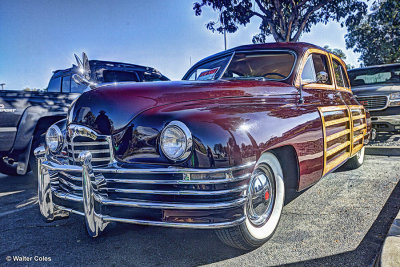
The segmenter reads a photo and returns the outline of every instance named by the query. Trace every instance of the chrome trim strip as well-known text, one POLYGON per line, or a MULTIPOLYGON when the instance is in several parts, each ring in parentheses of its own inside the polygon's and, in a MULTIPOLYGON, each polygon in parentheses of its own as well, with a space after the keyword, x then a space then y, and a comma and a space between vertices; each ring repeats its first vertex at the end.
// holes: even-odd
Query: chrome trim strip
POLYGON ((77 142, 73 141, 73 145, 76 146, 88 146, 103 145, 107 145, 107 146, 109 145, 107 141, 101 141, 85 142, 77 142))
POLYGON ((236 53, 236 51, 234 51, 231 56, 224 69, 217 79, 214 80, 218 80, 222 79, 222 78, 226 71, 228 67, 231 63, 232 60, 236 53))
MULTIPOLYGON (((106 222, 117 222, 135 224, 154 226, 170 227, 179 228, 183 228, 206 229, 217 229, 236 226, 244 222, 245 218, 244 216, 237 219, 233 221, 228 222, 216 223, 178 223, 172 222, 152 221, 148 220, 128 219, 120 218, 109 216, 102 216, 102 219, 106 222)), ((57 209, 62 210, 82 216, 86 216, 82 212, 78 211, 58 205, 54 205, 57 209)))
POLYGON ((106 179, 107 182, 123 183, 132 184, 217 184, 224 183, 237 182, 245 180, 250 178, 251 177, 251 173, 247 173, 247 174, 236 177, 225 179, 202 180, 149 180, 127 179, 120 179, 116 178, 106 179))
MULTIPOLYGON (((168 203, 141 201, 132 201, 112 200, 106 199, 102 196, 94 195, 94 199, 98 202, 103 205, 112 206, 118 206, 138 208, 163 209, 203 210, 212 209, 222 209, 241 206, 245 204, 247 198, 243 197, 232 201, 213 203, 200 203, 196 204, 184 203, 168 203)), ((78 196, 71 194, 65 193, 58 190, 52 189, 52 193, 57 197, 61 199, 66 200, 77 202, 83 202, 83 197, 78 196)))
MULTIPOLYGON (((90 150, 91 153, 108 153, 111 151, 108 149, 101 149, 97 150, 90 150)), ((74 150, 75 155, 76 154, 80 154, 79 153, 87 151, 87 149, 85 150, 74 150)), ((71 153, 72 155, 72 150, 67 149, 67 151, 71 153)), ((75 142, 74 144, 76 144, 75 142)))
POLYGON ((106 199, 101 196, 94 195, 94 199, 99 202, 103 205, 114 206, 118 206, 142 208, 161 209, 170 209, 199 210, 218 209, 222 209, 241 206, 244 205, 247 199, 246 196, 232 201, 212 203, 198 203, 194 204, 186 203, 162 203, 143 201, 132 201, 112 200, 106 199))
POLYGON ((52 194, 58 198, 69 201, 79 202, 83 202, 83 198, 80 196, 79 196, 72 194, 65 193, 58 190, 52 188, 52 194))
POLYGON ((17 127, 0 127, 0 132, 15 132, 17 131, 17 127))
POLYGON ((104 189, 108 192, 122 193, 145 194, 166 195, 203 195, 207 196, 214 195, 220 195, 232 193, 243 192, 247 189, 248 185, 242 185, 242 186, 231 189, 221 190, 217 190, 213 191, 209 190, 208 191, 202 190, 155 190, 133 189, 127 189, 109 188, 104 189))
MULTIPOLYGON (((108 168, 93 168, 93 171, 97 173, 127 174, 185 174, 189 173, 204 174, 212 174, 217 173, 230 172, 245 169, 254 166, 256 162, 250 162, 245 164, 228 168, 203 169, 187 168, 179 168, 175 167, 161 168, 137 169, 131 169, 116 167, 116 166, 108 168)), ((57 171, 80 172, 83 170, 81 166, 69 165, 62 165, 48 161, 43 161, 42 165, 50 170, 57 171)))
POLYGON ((105 221, 109 221, 127 223, 146 225, 155 226, 161 226, 179 228, 184 228, 207 229, 217 229, 231 227, 238 225, 244 222, 245 221, 245 217, 244 216, 236 220, 228 222, 216 223, 184 223, 164 222, 152 221, 132 219, 126 219, 107 216, 104 216, 103 219, 105 221))

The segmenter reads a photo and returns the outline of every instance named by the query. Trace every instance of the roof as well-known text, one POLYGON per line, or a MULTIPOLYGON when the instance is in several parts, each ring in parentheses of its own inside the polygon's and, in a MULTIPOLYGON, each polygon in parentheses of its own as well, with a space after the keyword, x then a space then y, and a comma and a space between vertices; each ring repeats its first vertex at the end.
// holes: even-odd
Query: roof
POLYGON ((392 64, 387 64, 375 65, 363 67, 357 68, 355 68, 348 70, 348 72, 360 70, 370 69, 375 68, 392 67, 400 66, 400 63, 390 63, 392 64))
POLYGON ((274 49, 289 49, 293 50, 299 54, 300 54, 307 50, 312 48, 317 49, 323 50, 328 52, 330 52, 325 49, 321 47, 309 43, 301 42, 295 42, 297 43, 289 42, 274 42, 274 43, 252 44, 244 45, 232 48, 228 50, 220 52, 205 58, 196 63, 194 66, 198 65, 215 57, 221 56, 227 54, 237 51, 251 50, 274 49))
MULTIPOLYGON (((94 60, 89 60, 89 64, 91 67, 101 65, 113 65, 110 67, 123 68, 133 68, 137 70, 144 70, 142 71, 149 70, 154 70, 154 68, 145 66, 138 65, 127 63, 110 61, 94 60)), ((72 68, 61 69, 53 71, 54 74, 65 74, 71 72, 75 65, 74 64, 72 68)))

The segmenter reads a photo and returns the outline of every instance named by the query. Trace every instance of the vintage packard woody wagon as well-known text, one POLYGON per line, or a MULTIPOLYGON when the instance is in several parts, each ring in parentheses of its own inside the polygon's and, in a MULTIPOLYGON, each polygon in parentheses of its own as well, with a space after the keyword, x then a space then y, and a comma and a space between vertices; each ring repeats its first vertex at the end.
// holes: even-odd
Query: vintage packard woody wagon
POLYGON ((71 213, 83 215, 89 235, 95 237, 111 222, 119 222, 159 226, 204 229, 216 229, 218 237, 226 244, 243 249, 252 249, 261 245, 272 236, 279 222, 283 206, 304 190, 343 164, 349 169, 360 167, 364 158, 364 145, 368 142, 371 129, 369 115, 352 95, 344 62, 336 56, 316 46, 303 43, 273 43, 237 47, 206 58, 191 67, 181 82, 124 83, 104 85, 81 95, 71 106, 66 120, 57 122, 47 130, 46 146, 35 149, 38 165, 39 197, 40 211, 47 221, 65 218, 71 213))

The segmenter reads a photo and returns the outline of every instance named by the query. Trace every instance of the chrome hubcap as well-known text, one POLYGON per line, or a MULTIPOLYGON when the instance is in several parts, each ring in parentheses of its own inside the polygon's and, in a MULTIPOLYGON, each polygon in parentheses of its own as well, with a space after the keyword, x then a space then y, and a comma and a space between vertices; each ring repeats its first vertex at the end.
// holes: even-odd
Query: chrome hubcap
POLYGON ((254 172, 251 180, 249 186, 248 193, 247 216, 251 223, 256 226, 260 226, 264 224, 269 218, 272 212, 273 207, 275 198, 275 186, 273 180, 273 173, 263 166, 257 168, 254 172))

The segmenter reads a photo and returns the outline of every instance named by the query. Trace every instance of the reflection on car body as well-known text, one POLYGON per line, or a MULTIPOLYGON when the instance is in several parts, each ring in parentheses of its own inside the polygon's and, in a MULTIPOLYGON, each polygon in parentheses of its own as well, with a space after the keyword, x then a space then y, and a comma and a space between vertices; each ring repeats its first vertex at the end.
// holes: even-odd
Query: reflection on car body
POLYGON ((206 58, 189 69, 182 81, 174 82, 106 85, 82 94, 70 109, 67 119, 57 122, 48 130, 46 147, 37 147, 40 211, 47 221, 66 217, 71 212, 84 216, 89 236, 98 236, 110 222, 119 222, 183 228, 216 229, 220 239, 229 245, 244 249, 252 249, 261 245, 271 237, 278 224, 283 205, 324 176, 344 164, 349 168, 358 168, 364 161, 364 144, 369 141, 370 127, 369 113, 354 98, 350 89, 344 61, 321 48, 305 43, 275 43, 269 44, 241 46, 206 58))

